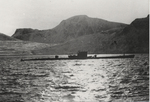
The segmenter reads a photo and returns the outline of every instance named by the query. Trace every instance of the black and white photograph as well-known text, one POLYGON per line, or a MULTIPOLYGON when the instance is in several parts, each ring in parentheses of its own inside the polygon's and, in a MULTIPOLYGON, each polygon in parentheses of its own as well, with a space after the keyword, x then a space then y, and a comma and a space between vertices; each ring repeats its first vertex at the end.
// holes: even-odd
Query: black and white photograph
POLYGON ((149 102, 149 25, 149 0, 0 0, 0 102, 149 102))

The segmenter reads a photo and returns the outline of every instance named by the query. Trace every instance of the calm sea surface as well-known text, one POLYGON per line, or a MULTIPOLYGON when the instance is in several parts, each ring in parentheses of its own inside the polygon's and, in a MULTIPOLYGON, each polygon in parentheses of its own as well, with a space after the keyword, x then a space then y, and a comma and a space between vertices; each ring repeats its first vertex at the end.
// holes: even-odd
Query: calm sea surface
POLYGON ((76 60, 63 60, 53 61, 49 60, 41 61, 20 61, 21 57, 0 57, 0 102, 89 102, 118 101, 122 102, 125 101, 129 102, 138 101, 148 101, 149 99, 149 54, 136 54, 135 58, 119 59, 98 59, 76 60))

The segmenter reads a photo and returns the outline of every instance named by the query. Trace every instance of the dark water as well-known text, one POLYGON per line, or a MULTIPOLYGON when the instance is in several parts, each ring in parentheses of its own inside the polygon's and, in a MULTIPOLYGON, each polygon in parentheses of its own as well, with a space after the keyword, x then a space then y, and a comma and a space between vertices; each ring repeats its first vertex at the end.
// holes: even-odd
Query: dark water
POLYGON ((149 61, 148 56, 150 55, 144 54, 142 55, 138 54, 134 59, 105 59, 75 60, 71 60, 49 61, 51 60, 43 61, 27 61, 21 62, 19 56, 18 58, 8 57, 1 57, 0 60, 0 102, 59 102, 89 102, 118 101, 123 102, 123 101, 127 102, 140 101, 149 101, 149 61))

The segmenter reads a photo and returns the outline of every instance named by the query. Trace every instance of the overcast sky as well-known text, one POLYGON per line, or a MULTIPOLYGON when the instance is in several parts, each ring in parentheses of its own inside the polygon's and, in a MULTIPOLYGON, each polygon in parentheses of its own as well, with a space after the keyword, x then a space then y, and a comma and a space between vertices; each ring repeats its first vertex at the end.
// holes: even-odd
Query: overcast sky
POLYGON ((148 15, 149 11, 149 0, 0 0, 0 32, 8 35, 12 35, 18 27, 19 28, 26 28, 41 29, 41 30, 45 29, 49 29, 53 28, 57 25, 63 20, 76 15, 86 15, 90 17, 99 18, 104 19, 110 21, 120 22, 129 24, 130 23, 136 18, 146 17, 148 15))

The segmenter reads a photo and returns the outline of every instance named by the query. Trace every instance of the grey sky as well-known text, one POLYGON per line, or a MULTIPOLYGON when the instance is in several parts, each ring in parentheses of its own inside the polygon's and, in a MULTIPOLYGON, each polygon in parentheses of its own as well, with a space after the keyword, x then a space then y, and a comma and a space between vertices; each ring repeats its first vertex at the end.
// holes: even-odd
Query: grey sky
POLYGON ((49 29, 53 28, 57 25, 63 20, 76 15, 86 15, 90 17, 92 17, 104 19, 111 21, 120 22, 129 24, 130 23, 136 18, 146 17, 148 15, 149 11, 149 0, 0 0, 0 32, 8 35, 12 35, 18 27, 19 28, 23 28, 44 29, 49 29))

